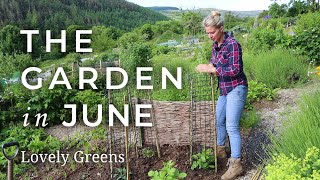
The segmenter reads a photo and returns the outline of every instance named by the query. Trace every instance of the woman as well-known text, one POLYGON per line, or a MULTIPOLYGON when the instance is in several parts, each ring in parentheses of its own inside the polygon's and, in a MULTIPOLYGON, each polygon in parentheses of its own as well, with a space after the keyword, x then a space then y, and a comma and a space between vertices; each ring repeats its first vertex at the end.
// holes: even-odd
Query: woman
POLYGON ((246 76, 243 71, 242 51, 240 45, 230 33, 224 32, 223 21, 219 12, 215 11, 203 20, 203 26, 210 39, 214 41, 212 49, 212 57, 209 64, 201 64, 196 67, 197 72, 211 73, 215 74, 218 78, 220 93, 217 104, 216 113, 217 125, 216 123, 217 133, 217 154, 218 158, 226 158, 227 156, 225 149, 226 132, 228 133, 231 149, 231 156, 228 161, 229 167, 227 171, 220 179, 233 179, 242 173, 241 156, 241 150, 240 121, 241 116, 246 101, 248 89, 248 85, 246 76))

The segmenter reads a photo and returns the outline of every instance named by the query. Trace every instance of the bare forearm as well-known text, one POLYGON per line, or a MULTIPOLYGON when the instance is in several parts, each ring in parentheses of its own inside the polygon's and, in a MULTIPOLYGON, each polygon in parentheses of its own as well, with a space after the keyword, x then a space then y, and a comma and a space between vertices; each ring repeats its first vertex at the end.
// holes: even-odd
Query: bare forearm
POLYGON ((211 64, 200 64, 196 67, 196 71, 204 73, 214 73, 216 72, 216 68, 211 64))

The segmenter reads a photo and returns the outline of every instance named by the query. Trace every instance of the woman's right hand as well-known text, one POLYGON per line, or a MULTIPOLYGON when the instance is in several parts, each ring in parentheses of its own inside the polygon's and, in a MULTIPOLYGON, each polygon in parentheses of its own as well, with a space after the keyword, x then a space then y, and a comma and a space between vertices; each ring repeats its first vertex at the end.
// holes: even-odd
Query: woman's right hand
POLYGON ((197 73, 198 72, 205 73, 215 73, 216 69, 212 64, 199 64, 196 68, 197 73))

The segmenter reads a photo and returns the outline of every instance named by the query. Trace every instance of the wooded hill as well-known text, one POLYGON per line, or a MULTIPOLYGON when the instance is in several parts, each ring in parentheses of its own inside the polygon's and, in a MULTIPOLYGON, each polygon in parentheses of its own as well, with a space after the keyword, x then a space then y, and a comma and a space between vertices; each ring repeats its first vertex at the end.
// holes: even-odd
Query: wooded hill
POLYGON ((152 7, 146 7, 148 8, 155 11, 163 11, 174 10, 178 10, 180 9, 176 7, 172 7, 160 6, 154 6, 152 7))
POLYGON ((151 10, 123 0, 44 0, 0 0, 0 29, 9 24, 16 25, 22 29, 34 29, 45 30, 49 29, 55 32, 60 32, 61 29, 65 29, 71 25, 78 25, 88 27, 100 25, 103 25, 107 27, 111 26, 127 31, 147 23, 153 23, 160 20, 167 20, 168 18, 161 14, 151 10))

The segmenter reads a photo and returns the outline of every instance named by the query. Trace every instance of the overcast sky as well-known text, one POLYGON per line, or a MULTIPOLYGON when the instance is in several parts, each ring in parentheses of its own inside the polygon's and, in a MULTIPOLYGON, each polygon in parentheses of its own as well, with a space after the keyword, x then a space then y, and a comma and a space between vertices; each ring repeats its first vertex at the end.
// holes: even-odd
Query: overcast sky
MULTIPOLYGON (((261 10, 268 9, 268 6, 273 2, 270 0, 128 0, 126 1, 132 2, 139 5, 144 7, 155 6, 171 6, 184 9, 210 8, 215 8, 225 10, 247 11, 250 10, 261 10)), ((277 0, 280 4, 289 2, 289 0, 277 0)))

